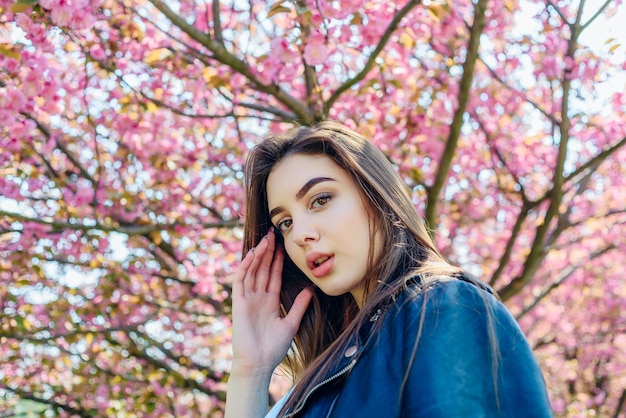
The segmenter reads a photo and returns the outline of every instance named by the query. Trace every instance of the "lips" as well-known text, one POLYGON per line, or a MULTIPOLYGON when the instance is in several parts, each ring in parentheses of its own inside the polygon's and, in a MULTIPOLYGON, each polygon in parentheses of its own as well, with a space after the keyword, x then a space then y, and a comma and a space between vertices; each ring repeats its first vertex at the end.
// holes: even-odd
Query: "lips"
POLYGON ((313 275, 318 278, 325 276, 331 272, 334 264, 334 257, 332 254, 315 252, 309 254, 306 258, 307 266, 313 275))

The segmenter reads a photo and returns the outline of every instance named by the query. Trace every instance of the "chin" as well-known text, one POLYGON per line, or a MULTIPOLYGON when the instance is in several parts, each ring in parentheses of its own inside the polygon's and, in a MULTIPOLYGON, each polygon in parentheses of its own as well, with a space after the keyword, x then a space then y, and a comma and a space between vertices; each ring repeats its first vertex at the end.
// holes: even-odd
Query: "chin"
POLYGON ((332 289, 325 289, 320 287, 320 290, 325 294, 328 296, 335 297, 344 295, 348 293, 348 292, 344 290, 332 289))

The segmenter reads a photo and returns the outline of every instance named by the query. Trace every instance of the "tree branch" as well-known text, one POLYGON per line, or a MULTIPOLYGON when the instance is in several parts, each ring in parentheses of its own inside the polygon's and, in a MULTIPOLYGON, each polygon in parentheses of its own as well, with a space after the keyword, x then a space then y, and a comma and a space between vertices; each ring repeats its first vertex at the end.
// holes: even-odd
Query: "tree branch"
POLYGON ((34 344, 42 343, 43 344, 59 339, 66 339, 78 336, 92 334, 109 334, 115 332, 127 332, 134 331, 141 325, 145 325, 150 319, 142 322, 131 325, 105 328, 100 330, 96 329, 77 329, 73 331, 64 333, 50 334, 46 336, 38 337, 34 334, 50 332, 46 329, 40 329, 30 333, 31 335, 26 335, 4 332, 5 331, 0 332, 0 337, 22 341, 27 341, 34 344))
POLYGON ((374 66, 376 59, 385 47, 394 32, 404 17, 415 7, 421 3, 421 0, 411 0, 396 14, 386 29, 376 47, 368 59, 362 70, 355 76, 344 83, 334 91, 324 105, 324 115, 327 116, 331 108, 343 93, 359 82, 364 79, 374 66))
POLYGON ((222 45, 224 45, 220 15, 221 9, 219 0, 212 0, 213 30, 214 37, 215 41, 222 45))
MULTIPOLYGON (((568 225, 570 227, 574 227, 582 225, 587 221, 591 219, 603 219, 615 216, 620 215, 626 214, 626 209, 617 209, 615 210, 609 210, 609 211, 582 219, 577 222, 573 222, 568 225)), ((618 222, 614 225, 620 225, 626 222, 618 222)))
POLYGON ((586 162, 580 166, 565 178, 566 183, 571 181, 588 169, 597 166, 618 150, 626 145, 626 136, 613 145, 597 154, 597 155, 586 162))
MULTIPOLYGON (((319 108, 321 103, 323 107, 323 98, 319 96, 321 90, 320 90, 315 68, 307 63, 303 57, 302 61, 304 69, 304 75, 306 90, 306 99, 309 107, 315 116, 315 120, 323 120, 327 114, 323 113, 323 108, 319 108), (316 102, 315 94, 317 94, 319 102, 316 102)), ((295 0, 296 10, 299 13, 308 11, 307 5, 305 0, 295 0)), ((311 32, 310 28, 310 24, 302 24, 301 29, 305 39, 309 37, 311 32)), ((326 21, 320 9, 320 14, 323 21, 326 21)))
POLYGON ((149 0, 149 2, 165 15, 172 24, 179 28, 190 37, 204 46, 213 53, 213 58, 246 77, 257 90, 268 94, 274 97, 281 103, 294 112, 302 123, 309 124, 313 122, 314 118, 307 106, 281 89, 277 84, 264 84, 255 76, 247 63, 228 52, 224 46, 198 30, 198 29, 187 23, 185 19, 174 12, 161 0, 149 0))
MULTIPOLYGON (((189 113, 178 109, 166 103, 162 100, 157 99, 148 95, 127 82, 122 75, 120 75, 107 63, 103 60, 99 60, 93 57, 87 48, 82 45, 82 51, 91 60, 115 77, 131 91, 141 98, 149 102, 153 103, 157 106, 168 110, 177 115, 193 119, 221 119, 232 118, 237 119, 244 118, 267 119, 258 116, 247 114, 238 114, 233 110, 229 112, 221 114, 189 113)), ((280 117, 286 121, 292 121, 298 117, 294 114, 268 106, 259 106, 254 109, 263 112, 272 114, 280 117)), ((233 102, 232 98, 226 96, 223 94, 221 95, 231 102, 234 106, 238 106, 246 108, 252 108, 252 105, 237 103, 233 102)), ((200 52, 183 43, 184 46, 194 53, 200 55, 200 52)), ((183 53, 172 48, 168 49, 173 53, 183 53)), ((209 62, 203 61, 204 64, 208 66, 209 62)), ((191 55, 195 58, 201 59, 200 57, 191 55)), ((182 43, 179 39, 175 41, 182 43)), ((80 42, 75 40, 77 44, 80 42)))
MULTIPOLYGON (((128 224, 130 225, 108 226, 97 223, 93 225, 76 224, 60 222, 38 218, 31 218, 18 213, 6 211, 0 209, 0 216, 3 216, 21 221, 30 222, 48 226, 54 229, 64 229, 88 231, 95 230, 106 232, 119 232, 130 236, 145 235, 157 231, 170 230, 180 224, 158 224, 138 225, 128 224)), ((241 225, 239 219, 228 220, 202 224, 202 227, 207 229, 212 228, 235 228, 241 225)))
MULTIPOLYGON (((547 118, 556 126, 560 125, 561 121, 541 107, 539 104, 532 100, 527 96, 523 99, 547 118)), ((479 57, 480 61, 494 78, 497 81, 505 87, 516 92, 520 91, 511 86, 502 79, 484 60, 484 59, 479 57)))
POLYGON ((487 143, 495 156, 502 165, 513 178, 520 188, 519 196, 521 197, 522 203, 519 214, 517 218, 499 262, 497 268, 492 275, 489 281, 489 285, 493 287, 501 276, 504 270, 510 261, 513 249, 516 241, 521 231, 523 224, 527 218, 530 211, 534 206, 528 199, 526 195, 525 190, 519 178, 512 172, 502 154, 501 154, 492 137, 478 115, 474 114, 474 118, 478 121, 479 127, 487 139, 487 143))
POLYGON ((534 308, 542 300, 551 292, 562 285, 572 274, 585 264, 606 253, 617 248, 612 244, 591 254, 587 260, 578 264, 570 265, 561 272, 556 280, 548 286, 527 306, 523 308, 521 312, 516 315, 516 320, 519 320, 534 308))
POLYGON ((198 370, 205 372, 207 377, 217 382, 221 377, 214 373, 208 368, 194 362, 192 358, 180 355, 177 354, 166 348, 158 341, 146 334, 135 331, 134 333, 137 337, 146 341, 150 347, 158 349, 162 353, 169 359, 183 367, 192 367, 198 370))
POLYGON ((60 409, 73 415, 71 416, 88 417, 92 417, 96 415, 97 411, 93 410, 88 411, 83 409, 75 408, 65 404, 63 404, 54 400, 41 397, 29 392, 16 388, 12 388, 5 385, 1 385, 0 388, 16 395, 23 399, 31 400, 32 401, 43 404, 48 405, 56 409, 60 409))
MULTIPOLYGON (((499 263, 498 267, 492 276, 489 282, 491 286, 495 285, 497 281, 501 276, 510 259, 515 241, 521 229, 522 224, 526 219, 530 210, 540 204, 552 195, 552 189, 546 195, 539 199, 534 201, 525 201, 515 225, 511 231, 511 234, 499 263)), ((609 148, 599 153, 584 164, 579 167, 564 179, 564 184, 573 181, 587 170, 598 166, 614 153, 626 144, 626 136, 609 148)), ((605 214, 607 216, 624 212, 622 211, 612 211, 605 214)), ((553 235, 552 240, 558 238, 553 235)), ((575 223, 570 226, 576 226, 575 223)))
POLYGON ((604 3, 598 10, 586 23, 582 24, 581 29, 581 31, 585 29, 602 14, 602 13, 609 5, 613 0, 606 0, 604 3))
MULTIPOLYGON (((72 163, 80 172, 83 177, 88 180, 93 184, 96 184, 96 182, 84 167, 80 163, 76 157, 69 151, 63 142, 60 138, 56 138, 55 140, 57 148, 64 153, 67 157, 72 163)), ((38 120, 31 115, 27 113, 22 113, 22 115, 31 120, 35 123, 38 128, 44 135, 48 140, 51 138, 51 133, 49 128, 44 125, 38 120)))
POLYGON ((475 4, 474 11, 474 21, 471 28, 467 49, 466 58, 463 67, 463 74, 460 83, 458 97, 458 105, 454 115, 445 147, 438 164, 437 172, 433 185, 427 188, 427 205, 425 213, 425 219, 430 231, 436 230, 437 221, 436 216, 437 202, 448 177, 451 164, 454 157, 463 123, 463 117, 465 113, 472 85, 474 69, 478 56, 480 40, 485 24, 485 16, 488 0, 480 0, 475 4))
POLYGON ((137 357, 144 359, 150 364, 156 367, 156 368, 165 370, 172 375, 178 380, 184 384, 180 386, 183 387, 194 389, 208 395, 216 395, 211 390, 198 383, 197 381, 186 377, 180 372, 175 370, 168 364, 164 361, 155 358, 150 355, 145 347, 141 347, 136 340, 138 336, 134 336, 132 334, 128 334, 129 338, 129 347, 127 347, 128 351, 137 357))
POLYGON ((564 22, 569 25, 570 24, 567 19, 565 15, 562 12, 554 3, 552 0, 547 0, 546 3, 546 4, 554 9, 556 13, 560 16, 563 21, 564 22))
POLYGON ((510 261, 514 246, 522 228, 522 226, 527 218, 530 210, 524 205, 520 210, 520 211, 515 224, 511 231, 510 235, 504 250, 500 258, 497 268, 492 275, 489 281, 489 286, 494 286, 499 279, 510 261))
MULTIPOLYGON (((512 177, 516 184, 520 188, 520 192, 518 194, 524 204, 529 206, 529 208, 533 206, 528 197, 524 186, 518 175, 513 172, 509 165, 497 146, 493 137, 484 124, 478 114, 474 113, 473 114, 474 119, 478 122, 480 130, 485 136, 487 144, 492 153, 502 165, 508 174, 512 177)), ((498 163, 494 163, 494 171, 497 174, 496 168, 498 163)))
POLYGON ((613 415, 613 418, 619 418, 621 410, 626 402, 626 389, 624 389, 618 401, 615 411, 613 415))
POLYGON ((279 117, 284 121, 291 121, 295 119, 296 115, 270 106, 266 106, 258 104, 250 103, 240 103, 231 101, 233 104, 233 106, 239 106, 245 108, 251 109, 272 114, 279 117))
MULTIPOLYGON (((548 196, 550 203, 542 223, 537 227, 535 236, 529 253, 524 263, 522 272, 498 292, 502 299, 506 300, 521 291, 525 285, 531 281, 546 256, 545 245, 545 239, 553 219, 558 216, 563 195, 564 177, 564 169, 570 135, 569 102, 571 83, 570 70, 565 68, 562 79, 562 95, 561 108, 562 122, 558 125, 560 137, 557 158, 552 182, 553 186, 548 196)), ((573 60, 577 46, 577 40, 580 33, 580 28, 576 22, 571 28, 572 33, 568 45, 566 56, 573 60)), ((578 12, 577 22, 579 21, 584 1, 581 1, 580 8, 578 12)))

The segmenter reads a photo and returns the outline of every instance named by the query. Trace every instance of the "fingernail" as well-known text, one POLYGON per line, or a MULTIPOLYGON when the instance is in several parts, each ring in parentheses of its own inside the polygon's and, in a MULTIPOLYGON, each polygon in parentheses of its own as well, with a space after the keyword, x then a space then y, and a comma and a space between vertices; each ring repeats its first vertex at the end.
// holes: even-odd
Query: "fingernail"
POLYGON ((248 255, 254 252, 255 248, 256 247, 252 247, 252 249, 251 247, 247 254, 248 255))

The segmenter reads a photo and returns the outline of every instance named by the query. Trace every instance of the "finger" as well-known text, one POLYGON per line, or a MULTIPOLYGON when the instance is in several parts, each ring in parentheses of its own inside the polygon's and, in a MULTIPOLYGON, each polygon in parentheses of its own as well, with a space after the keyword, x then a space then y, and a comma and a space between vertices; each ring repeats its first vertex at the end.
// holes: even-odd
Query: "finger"
POLYGON ((254 259, 254 247, 246 254, 239 266, 236 270, 231 276, 233 285, 233 294, 237 293, 239 295, 243 295, 243 283, 249 268, 254 259))
POLYGON ((252 263, 255 257, 254 248, 251 248, 242 260, 236 271, 233 276, 234 276, 234 281, 243 282, 244 278, 252 263))
POLYGON ((257 271, 255 285, 255 289, 259 291, 266 291, 270 277, 271 273, 271 269, 275 255, 275 248, 276 238, 274 233, 271 229, 267 234, 266 238, 269 243, 260 263, 257 271))
POLYGON ((249 267, 244 279, 244 287, 246 292, 253 291, 255 290, 256 282, 256 277, 258 268, 262 261, 264 255, 267 248, 268 240, 266 235, 254 249, 254 259, 249 267))
POLYGON ((284 261, 284 250, 281 246, 277 245, 276 247, 269 277, 269 281, 267 289, 268 292, 277 294, 280 292, 282 285, 282 276, 284 261))
POLYGON ((256 280, 256 290, 262 291, 266 291, 267 287, 267 283, 269 279, 272 262, 274 257, 275 243, 275 235, 271 229, 266 236, 267 244, 267 248, 263 255, 257 271, 256 280))
POLYGON ((298 330, 300 323, 313 296, 313 290, 312 285, 302 290, 295 299, 293 304, 290 310, 286 316, 285 315, 285 320, 290 323, 294 330, 298 330))

